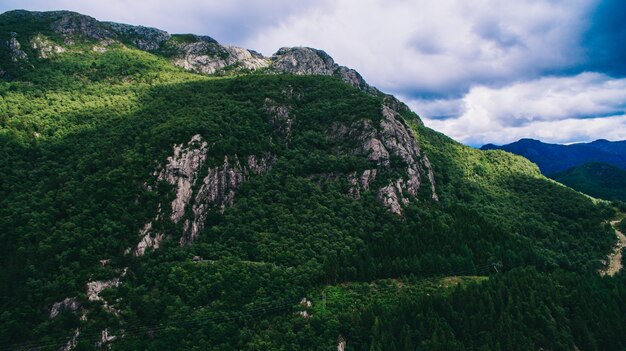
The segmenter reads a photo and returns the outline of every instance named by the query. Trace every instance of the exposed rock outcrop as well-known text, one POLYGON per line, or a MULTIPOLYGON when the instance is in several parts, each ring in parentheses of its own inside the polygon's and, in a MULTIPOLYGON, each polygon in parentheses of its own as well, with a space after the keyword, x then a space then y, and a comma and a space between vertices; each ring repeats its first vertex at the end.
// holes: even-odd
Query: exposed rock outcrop
POLYGON ((290 114, 290 108, 286 105, 280 104, 269 98, 266 98, 264 102, 265 112, 269 116, 269 120, 270 124, 274 127, 276 133, 284 138, 287 143, 290 141, 292 133, 293 118, 290 114))
MULTIPOLYGON (((154 173, 158 181, 164 181, 173 186, 175 190, 175 196, 170 205, 171 209, 169 220, 175 224, 184 218, 187 208, 191 206, 191 216, 185 219, 183 226, 183 231, 179 241, 183 245, 194 241, 199 233, 204 229, 205 222, 210 211, 218 211, 223 213, 225 209, 233 204, 236 190, 249 176, 266 173, 275 161, 275 155, 267 154, 261 156, 249 155, 242 164, 237 155, 231 157, 225 156, 222 165, 205 168, 209 146, 200 135, 194 135, 188 143, 173 146, 173 156, 168 157, 167 162, 161 170, 154 173), (198 185, 198 177, 201 172, 206 175, 198 185)), ((161 208, 159 206, 155 218, 143 226, 139 232, 141 239, 132 251, 135 256, 142 256, 148 248, 157 248, 165 237, 163 233, 153 232, 154 223, 167 219, 162 218, 161 208)), ((154 187, 146 185, 146 190, 154 187)))
POLYGON ((136 246, 133 252, 133 256, 140 256, 144 255, 146 250, 150 248, 158 249, 161 242, 165 236, 163 233, 155 233, 154 236, 151 232, 152 228, 152 222, 148 222, 140 231, 141 240, 136 246))
POLYGON ((176 224, 185 213, 185 208, 191 199, 192 193, 192 187, 195 183, 199 170, 203 166, 206 159, 208 143, 204 141, 200 135, 196 134, 191 139, 186 145, 174 145, 172 156, 168 157, 166 166, 159 174, 157 179, 161 181, 166 181, 170 184, 175 186, 176 190, 176 195, 171 204, 171 220, 176 224))
POLYGON ((381 119, 378 127, 372 119, 360 120, 349 127, 338 123, 333 124, 329 132, 330 138, 346 138, 357 141, 357 147, 352 152, 357 155, 364 155, 377 167, 365 170, 360 173, 354 172, 348 174, 347 179, 349 186, 349 195, 356 199, 360 199, 362 191, 370 190, 370 185, 380 173, 381 170, 399 166, 391 164, 392 155, 402 162, 405 175, 391 181, 377 190, 377 199, 393 213, 402 214, 402 208, 419 195, 419 191, 426 178, 429 184, 432 200, 438 201, 436 192, 434 175, 429 160, 421 150, 411 128, 404 121, 396 109, 405 107, 397 103, 395 99, 385 99, 381 109, 381 119))
POLYGON ((110 38, 117 38, 116 33, 112 31, 110 27, 89 16, 67 11, 49 13, 53 15, 56 14, 59 18, 51 24, 51 29, 55 32, 67 37, 66 38, 66 43, 71 41, 70 37, 77 37, 100 40, 110 38))
POLYGON ((87 283, 87 293, 89 301, 102 301, 107 302, 103 299, 99 295, 103 290, 119 286, 120 282, 120 277, 115 277, 107 280, 91 281, 87 283))
POLYGON ((347 178, 349 185, 350 183, 349 194, 350 196, 358 200, 361 196, 361 191, 368 191, 370 187, 370 183, 375 179, 377 173, 377 169, 367 169, 362 172, 359 177, 356 171, 349 174, 347 178))
POLYGON ((78 338, 80 335, 80 329, 78 328, 76 329, 75 329, 70 340, 57 351, 70 351, 77 347, 78 342, 78 338))
POLYGON ((289 73, 299 75, 332 75, 338 67, 332 58, 325 51, 304 47, 295 47, 291 48, 283 47, 276 52, 271 58, 272 62, 271 66, 274 70, 285 73, 289 73))
POLYGON ((341 335, 339 335, 337 342, 337 351, 345 351, 347 340, 341 335))
POLYGON ((304 47, 283 47, 276 52, 271 58, 271 69, 276 72, 300 75, 317 75, 338 76, 347 83, 355 87, 370 93, 378 92, 378 90, 368 85, 358 72, 344 66, 340 66, 334 62, 333 58, 324 51, 312 48, 304 47))
POLYGON ((117 339, 117 336, 113 335, 109 332, 108 328, 103 329, 100 334, 100 339, 96 344, 97 348, 101 348, 114 341, 117 339))
POLYGON ((10 35, 10 39, 6 43, 9 53, 12 62, 16 63, 21 61, 25 61, 28 59, 28 55, 21 49, 21 45, 17 38, 17 33, 11 31, 10 35))
POLYGON ((70 298, 68 297, 61 301, 53 304, 50 311, 49 318, 52 319, 56 317, 60 313, 64 311, 76 312, 81 306, 75 297, 70 298))
POLYGON ((38 57, 44 59, 51 57, 52 55, 62 53, 66 51, 62 46, 57 45, 44 36, 39 34, 31 39, 31 47, 38 52, 38 57))
POLYGON ((125 276, 127 269, 128 268, 124 268, 120 275, 106 280, 90 281, 86 284, 87 294, 89 301, 98 301, 102 302, 104 309, 108 312, 118 317, 119 317, 119 310, 111 306, 108 301, 100 296, 100 294, 103 290, 111 288, 118 287, 121 283, 120 279, 125 276))
POLYGON ((226 155, 222 165, 218 167, 210 167, 202 184, 196 195, 192 209, 194 216, 193 220, 186 220, 184 227, 184 233, 180 241, 182 245, 194 241, 198 234, 204 229, 204 224, 210 210, 217 210, 222 213, 225 209, 233 204, 235 195, 235 191, 250 175, 266 173, 274 162, 275 158, 271 155, 267 155, 260 157, 251 154, 244 165, 240 163, 237 156, 234 156, 231 161, 226 155))
POLYGON ((269 63, 267 59, 257 52, 233 46, 223 46, 213 39, 207 36, 191 36, 194 40, 172 40, 167 43, 167 50, 174 52, 172 62, 176 65, 193 72, 204 74, 215 74, 229 67, 237 70, 243 69, 254 70, 268 66, 269 63))
POLYGON ((229 57, 225 61, 229 67, 229 65, 233 66, 238 65, 241 67, 252 71, 266 67, 269 65, 269 59, 268 59, 256 51, 238 47, 228 45, 224 47, 229 54, 229 57))
POLYGON ((125 39, 129 41, 138 48, 145 51, 155 51, 161 48, 164 43, 172 36, 165 31, 159 29, 141 26, 135 26, 126 24, 111 22, 106 23, 123 39, 125 39))

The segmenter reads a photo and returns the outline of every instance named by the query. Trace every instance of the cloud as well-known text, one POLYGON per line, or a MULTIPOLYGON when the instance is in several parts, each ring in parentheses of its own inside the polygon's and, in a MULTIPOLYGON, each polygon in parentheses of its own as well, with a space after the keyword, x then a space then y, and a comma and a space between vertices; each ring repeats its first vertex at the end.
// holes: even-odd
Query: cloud
MULTIPOLYGON (((460 111, 457 116, 449 118, 433 118, 423 115, 426 124, 460 141, 473 145, 479 145, 490 142, 499 144, 511 142, 523 137, 530 137, 550 142, 588 141, 599 138, 612 139, 626 139, 626 79, 615 79, 599 73, 584 73, 570 77, 545 77, 497 88, 482 86, 473 87, 462 99, 458 99, 448 102, 460 111)), ((438 111, 439 105, 446 106, 444 102, 433 104, 426 100, 426 110, 438 111)), ((421 100, 409 100, 409 104, 418 112, 422 109, 421 100)))
POLYGON ((339 62, 357 69, 365 78, 384 90, 414 96, 446 96, 463 94, 474 84, 504 84, 514 80, 538 77, 547 71, 554 72, 572 69, 582 64, 583 56, 579 41, 586 24, 585 14, 591 6, 592 1, 556 1, 532 0, 523 2, 439 0, 435 1, 371 0, 337 0, 323 7, 316 7, 307 12, 289 17, 271 27, 260 30, 246 41, 247 46, 259 48, 263 53, 271 53, 281 46, 310 46, 323 48, 339 62))

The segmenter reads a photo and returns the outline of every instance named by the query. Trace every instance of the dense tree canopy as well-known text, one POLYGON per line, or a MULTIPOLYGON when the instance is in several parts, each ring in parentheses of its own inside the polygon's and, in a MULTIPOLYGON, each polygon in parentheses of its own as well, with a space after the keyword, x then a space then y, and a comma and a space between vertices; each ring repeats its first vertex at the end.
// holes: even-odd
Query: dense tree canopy
MULTIPOLYGON (((119 338, 110 344, 116 350, 332 349, 344 337, 348 350, 508 350, 545 349, 618 350, 625 346, 626 287, 623 274, 602 278, 595 274, 616 238, 607 220, 615 215, 614 210, 543 177, 531 162, 504 152, 473 150, 423 126, 415 114, 402 113, 433 165, 439 202, 419 194, 398 217, 380 204, 374 191, 364 191, 358 200, 347 195, 349 186, 344 175, 370 167, 369 160, 349 152, 352 145, 327 137, 333 123, 379 118, 384 95, 365 93, 334 77, 278 75, 260 72, 241 76, 209 77, 191 74, 175 67, 165 59, 121 44, 110 45, 105 52, 96 52, 79 42, 65 53, 44 60, 31 56, 30 66, 13 67, 6 56, 0 57, 0 64, 13 78, 0 83, 0 282, 0 347, 59 349, 79 326, 78 349, 92 349, 105 328, 119 338), (238 189, 234 205, 207 218, 205 228, 194 245, 180 246, 175 235, 181 228, 159 228, 173 238, 141 258, 123 253, 138 242, 140 228, 154 216, 158 205, 172 202, 172 188, 147 191, 145 184, 155 181, 153 171, 171 155, 173 145, 186 142, 197 133, 212 145, 207 164, 219 164, 225 157, 273 153, 278 159, 269 172, 251 178, 238 189), (289 142, 268 123, 263 104, 268 99, 289 105, 294 116, 293 133, 289 142), (100 294, 107 303, 87 299, 85 283, 117 277, 124 271, 121 284, 100 294), (80 313, 67 310, 50 319, 51 305, 75 296, 89 316, 81 321, 80 313), (305 296, 313 306, 298 305, 305 296)), ((373 190, 404 169, 393 166, 376 178, 373 190)))

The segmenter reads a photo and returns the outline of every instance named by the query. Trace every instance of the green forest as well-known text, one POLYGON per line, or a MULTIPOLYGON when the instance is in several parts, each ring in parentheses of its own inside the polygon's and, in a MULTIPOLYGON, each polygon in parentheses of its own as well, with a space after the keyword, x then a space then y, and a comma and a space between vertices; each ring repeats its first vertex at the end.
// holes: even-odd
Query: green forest
MULTIPOLYGON (((432 165, 438 201, 433 200, 425 185, 397 216, 381 205, 374 190, 363 190, 358 199, 351 197, 347 175, 377 167, 364 155, 352 152, 358 140, 328 135, 339 124, 359 128, 364 120, 381 123, 381 109, 391 97, 354 88, 337 77, 280 74, 264 71, 206 76, 190 73, 171 64, 166 55, 149 53, 123 42, 110 44, 104 52, 90 50, 97 42, 84 38, 69 45, 38 20, 24 21, 0 14, 0 41, 8 41, 14 31, 24 44, 39 34, 67 50, 43 59, 30 46, 22 45, 29 62, 13 62, 6 50, 0 52, 0 66, 5 74, 0 83, 0 319, 0 350, 59 350, 80 329, 75 350, 109 348, 113 350, 335 350, 343 341, 347 350, 622 350, 626 347, 626 275, 600 276, 598 271, 617 240, 609 221, 619 216, 620 204, 593 199, 542 176, 531 161, 502 151, 482 151, 467 147, 429 128, 406 106, 398 111, 432 165), (140 240, 138 232, 176 198, 173 186, 157 178, 156 171, 168 160, 174 146, 186 143, 197 134, 210 145, 205 168, 221 165, 226 157, 243 160, 252 155, 275 154, 275 163, 266 173, 251 175, 237 190, 233 204, 222 212, 212 210, 194 244, 179 245, 183 222, 154 224, 169 238, 140 258, 124 252, 140 240), (287 106, 293 119, 289 138, 268 121, 267 100, 287 106), (86 282, 120 279, 118 284, 101 292, 98 300, 89 299, 86 282), (69 297, 75 298, 80 308, 63 308, 51 318, 52 305, 69 297), (101 344, 103 330, 115 338, 101 344)), ((394 157, 369 186, 375 190, 405 176, 406 162, 394 157)))
POLYGON ((599 198, 611 201, 617 201, 626 202, 626 171, 612 165, 604 163, 589 163, 563 171, 549 176, 553 179, 583 193, 599 198))

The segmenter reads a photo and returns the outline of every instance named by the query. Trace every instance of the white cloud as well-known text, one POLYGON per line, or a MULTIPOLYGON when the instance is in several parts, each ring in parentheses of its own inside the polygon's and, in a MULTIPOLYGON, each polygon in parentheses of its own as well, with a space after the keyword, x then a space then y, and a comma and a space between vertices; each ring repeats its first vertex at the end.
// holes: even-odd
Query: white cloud
MULTIPOLYGON (((455 118, 435 119, 423 115, 426 124, 460 141, 474 145, 489 143, 507 143, 525 137, 530 137, 550 142, 588 141, 599 138, 612 139, 626 139, 626 79, 616 79, 597 73, 583 73, 572 77, 546 77, 498 88, 479 86, 473 88, 460 100, 454 100, 449 103, 460 107, 461 111, 455 118)), ((421 111, 420 101, 409 101, 415 111, 421 111)))
POLYGON ((521 2, 489 0, 472 1, 456 0, 411 1, 403 0, 337 0, 308 11, 290 16, 271 27, 260 30, 246 42, 247 46, 259 48, 267 55, 282 46, 309 46, 323 48, 342 64, 354 67, 362 73, 366 79, 384 90, 392 92, 449 94, 453 92, 462 93, 472 84, 506 82, 524 77, 534 77, 547 70, 560 70, 577 65, 581 57, 578 39, 585 26, 585 14, 593 0, 559 1, 532 0, 521 2))

